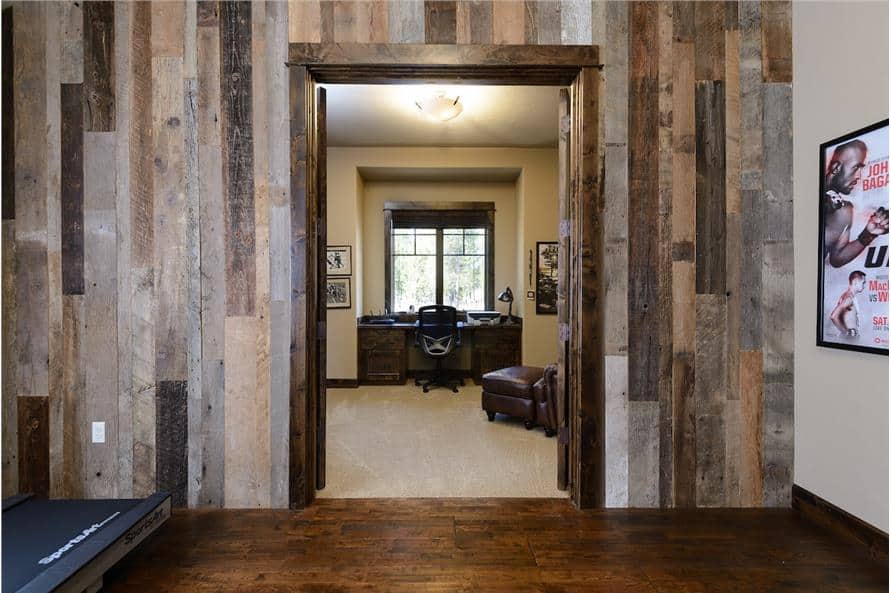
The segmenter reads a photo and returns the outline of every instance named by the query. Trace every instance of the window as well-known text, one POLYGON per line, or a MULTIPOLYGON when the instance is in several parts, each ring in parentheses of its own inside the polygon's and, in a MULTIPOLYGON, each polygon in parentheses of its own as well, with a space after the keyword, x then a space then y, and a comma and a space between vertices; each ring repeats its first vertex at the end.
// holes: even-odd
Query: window
POLYGON ((388 202, 385 208, 385 244, 388 248, 385 266, 385 298, 388 308, 393 311, 403 311, 431 304, 446 304, 461 310, 491 309, 494 305, 493 287, 494 205, 490 203, 464 203, 434 204, 388 202))

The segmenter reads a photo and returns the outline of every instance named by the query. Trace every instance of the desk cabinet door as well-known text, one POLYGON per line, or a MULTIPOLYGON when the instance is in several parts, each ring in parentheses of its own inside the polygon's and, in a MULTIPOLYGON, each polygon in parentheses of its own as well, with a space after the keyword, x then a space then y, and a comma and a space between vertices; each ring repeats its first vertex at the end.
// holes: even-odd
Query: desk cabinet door
POLYGON ((406 357, 405 344, 405 336, 403 332, 390 330, 361 330, 359 334, 359 382, 367 384, 403 384, 405 380, 406 357))
POLYGON ((504 329, 479 330, 474 337, 474 347, 472 357, 474 380, 479 383, 483 374, 499 369, 522 364, 521 349, 521 332, 504 329))

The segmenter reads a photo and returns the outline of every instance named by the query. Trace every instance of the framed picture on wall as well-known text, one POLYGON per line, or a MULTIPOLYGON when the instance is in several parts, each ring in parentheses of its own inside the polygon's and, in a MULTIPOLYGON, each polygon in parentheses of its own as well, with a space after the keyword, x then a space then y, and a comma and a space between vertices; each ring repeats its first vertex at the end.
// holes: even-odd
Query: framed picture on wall
POLYGON ((558 268, 558 242, 536 242, 536 249, 536 310, 536 314, 557 314, 557 290, 558 268))
POLYGON ((351 284, 349 276, 340 278, 331 277, 327 279, 327 309, 347 309, 351 308, 351 284))
POLYGON ((888 305, 889 259, 889 180, 888 119, 821 144, 819 158, 820 166, 818 294, 817 345, 827 347, 888 355, 889 340, 888 305))
POLYGON ((326 274, 332 276, 350 276, 352 272, 351 259, 351 245, 328 245, 326 253, 326 274))

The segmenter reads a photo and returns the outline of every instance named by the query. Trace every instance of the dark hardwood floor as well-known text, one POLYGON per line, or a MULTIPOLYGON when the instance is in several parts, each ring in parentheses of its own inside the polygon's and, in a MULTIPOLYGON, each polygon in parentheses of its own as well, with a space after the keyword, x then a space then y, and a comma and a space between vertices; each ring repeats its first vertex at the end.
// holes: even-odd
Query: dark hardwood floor
POLYGON ((304 512, 272 511, 179 511, 151 538, 107 575, 104 592, 168 591, 349 592, 618 592, 853 592, 888 591, 887 567, 866 559, 863 550, 800 518, 793 510, 602 511, 578 512, 563 500, 431 499, 321 500, 304 512))

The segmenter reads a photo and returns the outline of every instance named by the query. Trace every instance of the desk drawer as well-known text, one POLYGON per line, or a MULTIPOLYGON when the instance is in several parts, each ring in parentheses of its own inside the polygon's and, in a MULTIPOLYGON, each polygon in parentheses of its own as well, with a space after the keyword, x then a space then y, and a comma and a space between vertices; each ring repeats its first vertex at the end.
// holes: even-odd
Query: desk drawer
POLYGON ((406 379, 407 354, 406 349, 406 332, 399 329, 377 329, 361 328, 358 333, 358 379, 361 384, 404 384, 406 379))
POLYGON ((398 329, 376 329, 360 328, 358 336, 359 348, 364 350, 379 349, 393 349, 404 350, 406 337, 405 331, 398 329))

